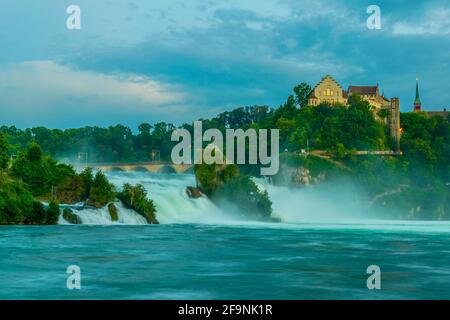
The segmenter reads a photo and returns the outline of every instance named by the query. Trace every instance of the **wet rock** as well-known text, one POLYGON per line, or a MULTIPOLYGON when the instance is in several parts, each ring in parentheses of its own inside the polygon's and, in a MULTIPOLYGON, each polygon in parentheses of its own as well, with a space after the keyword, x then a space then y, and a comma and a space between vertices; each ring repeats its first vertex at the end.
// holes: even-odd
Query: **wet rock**
POLYGON ((112 221, 118 221, 118 211, 114 203, 110 203, 108 206, 108 210, 112 221))
POLYGON ((202 197, 202 195, 201 191, 197 188, 189 186, 186 189, 186 194, 187 194, 189 198, 197 199, 201 197, 202 197))
POLYGON ((74 213, 73 212, 70 208, 65 208, 62 213, 63 217, 68 223, 73 224, 80 224, 82 223, 80 217, 74 213))

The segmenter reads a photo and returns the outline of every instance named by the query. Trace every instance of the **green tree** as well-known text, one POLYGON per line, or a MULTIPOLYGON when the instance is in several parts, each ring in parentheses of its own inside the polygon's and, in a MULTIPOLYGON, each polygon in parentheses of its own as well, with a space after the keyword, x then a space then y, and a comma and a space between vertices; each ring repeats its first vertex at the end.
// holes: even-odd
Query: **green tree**
POLYGON ((90 189, 89 198, 87 203, 98 208, 105 206, 108 202, 113 201, 115 197, 115 189, 113 185, 109 183, 105 175, 99 170, 96 174, 90 189))
POLYGON ((10 147, 9 143, 7 141, 6 136, 5 134, 0 132, 0 170, 5 169, 8 167, 9 159, 8 151, 10 147))
POLYGON ((93 184, 94 178, 93 170, 91 167, 87 167, 80 173, 80 177, 82 180, 83 184, 83 188, 82 199, 84 200, 88 198, 89 196, 90 190, 93 184))
POLYGON ((58 221, 60 214, 60 208, 57 202, 51 201, 49 204, 49 206, 46 211, 46 215, 45 224, 50 225, 54 225, 58 223, 58 221))
POLYGON ((37 144, 35 143, 31 143, 27 151, 27 159, 31 162, 36 162, 41 161, 42 157, 42 151, 41 147, 37 144))
POLYGON ((307 106, 309 97, 312 91, 312 89, 310 85, 306 83, 303 82, 298 85, 294 87, 295 99, 295 100, 297 104, 300 108, 307 106))

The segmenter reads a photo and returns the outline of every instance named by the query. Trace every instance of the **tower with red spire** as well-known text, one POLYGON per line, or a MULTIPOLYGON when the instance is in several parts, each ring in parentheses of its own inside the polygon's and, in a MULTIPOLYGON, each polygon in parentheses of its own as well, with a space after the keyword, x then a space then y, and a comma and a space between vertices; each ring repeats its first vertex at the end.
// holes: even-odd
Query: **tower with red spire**
POLYGON ((420 79, 416 78, 416 97, 414 103, 414 112, 420 112, 421 110, 421 101, 419 95, 419 83, 418 85, 419 80, 420 79))

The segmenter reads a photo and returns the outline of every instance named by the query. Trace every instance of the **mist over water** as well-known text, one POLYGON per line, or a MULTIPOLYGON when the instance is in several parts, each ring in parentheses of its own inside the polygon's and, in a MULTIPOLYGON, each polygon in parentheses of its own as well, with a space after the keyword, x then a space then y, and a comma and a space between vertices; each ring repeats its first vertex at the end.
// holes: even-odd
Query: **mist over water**
POLYGON ((290 223, 338 223, 356 221, 368 220, 366 213, 366 208, 361 201, 362 198, 360 192, 351 183, 345 182, 324 184, 299 188, 295 188, 275 186, 267 182, 263 179, 255 179, 260 189, 267 190, 272 201, 274 214, 282 219, 283 222, 290 223))

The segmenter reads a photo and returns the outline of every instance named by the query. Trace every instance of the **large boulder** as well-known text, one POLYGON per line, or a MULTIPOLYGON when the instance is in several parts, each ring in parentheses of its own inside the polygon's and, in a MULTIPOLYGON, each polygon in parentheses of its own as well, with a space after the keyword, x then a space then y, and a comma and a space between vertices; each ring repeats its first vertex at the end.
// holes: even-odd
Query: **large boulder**
POLYGON ((114 203, 110 203, 109 205, 108 203, 108 209, 111 219, 111 221, 118 221, 118 212, 117 208, 114 203))
POLYGON ((203 196, 202 195, 201 191, 197 188, 190 186, 189 185, 186 189, 186 194, 187 194, 189 198, 196 199, 197 199, 203 196))
POLYGON ((73 224, 80 224, 82 223, 80 217, 74 213, 73 212, 70 208, 65 208, 62 213, 63 217, 68 223, 73 224))
POLYGON ((294 187, 305 187, 316 184, 322 182, 326 180, 326 175, 325 171, 318 171, 314 172, 306 167, 302 166, 295 167, 295 166, 282 165, 278 174, 275 178, 276 180, 276 184, 289 186, 294 187))

